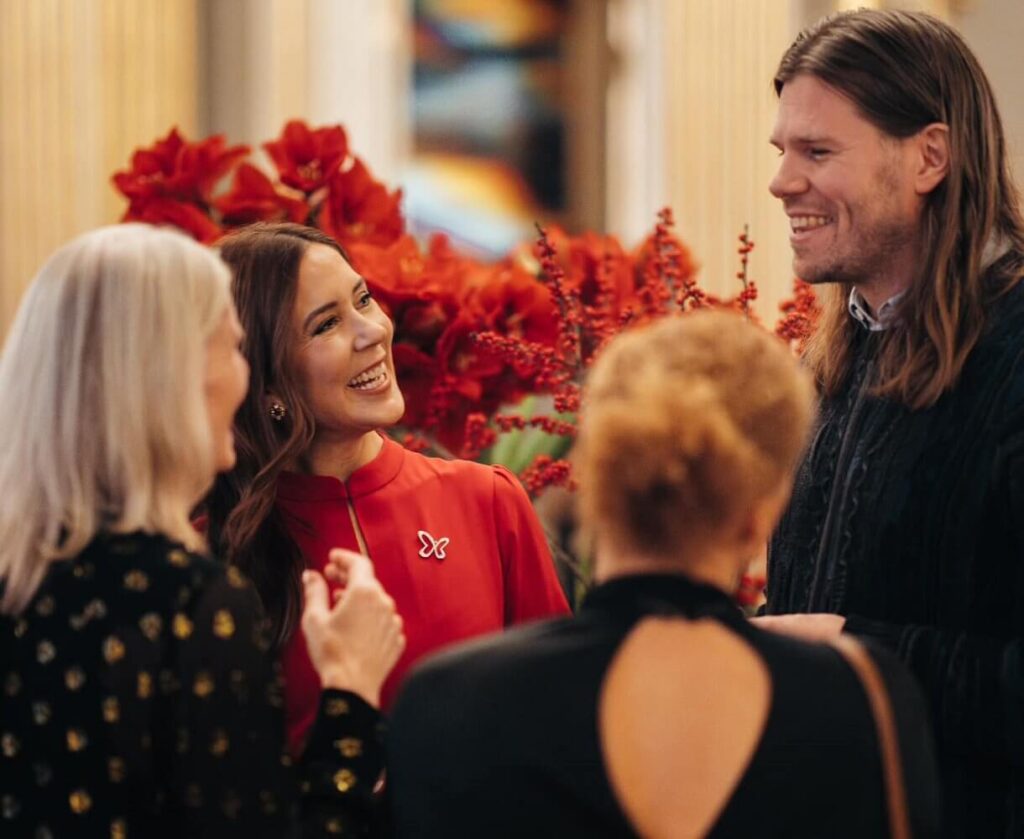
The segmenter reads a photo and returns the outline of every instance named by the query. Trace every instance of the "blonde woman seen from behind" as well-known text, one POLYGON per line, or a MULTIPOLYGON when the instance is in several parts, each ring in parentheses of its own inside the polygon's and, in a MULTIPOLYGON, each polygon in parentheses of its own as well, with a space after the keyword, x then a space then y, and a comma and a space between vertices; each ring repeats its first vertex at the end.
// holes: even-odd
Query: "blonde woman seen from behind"
MULTIPOLYGON (((699 312, 637 329, 615 339, 598 359, 587 384, 576 457, 581 518, 595 545, 597 585, 572 619, 547 622, 443 653, 413 673, 394 711, 388 747, 390 791, 398 836, 725 837, 756 835, 861 839, 889 835, 874 717, 858 678, 836 650, 759 631, 744 619, 731 598, 749 558, 762 549, 784 505, 812 418, 814 393, 810 382, 781 341, 733 313, 699 312)), ((915 687, 893 659, 875 658, 894 706, 915 836, 936 835, 936 781, 927 727, 915 687)))
POLYGON ((315 747, 292 769, 283 755, 281 688, 267 644, 257 596, 241 574, 209 559, 189 513, 219 472, 235 464, 232 420, 248 386, 248 366, 238 350, 242 334, 229 294, 227 269, 212 252, 179 234, 139 225, 125 225, 89 232, 59 250, 46 263, 26 294, 0 359, 0 395, 10 407, 0 418, 5 450, 0 463, 0 645, 0 834, 15 836, 272 836, 368 830, 370 799, 381 764, 375 733, 379 688, 404 645, 399 618, 365 558, 339 551, 324 573, 349 585, 333 607, 320 574, 304 575, 307 608, 302 623, 324 687, 315 747))

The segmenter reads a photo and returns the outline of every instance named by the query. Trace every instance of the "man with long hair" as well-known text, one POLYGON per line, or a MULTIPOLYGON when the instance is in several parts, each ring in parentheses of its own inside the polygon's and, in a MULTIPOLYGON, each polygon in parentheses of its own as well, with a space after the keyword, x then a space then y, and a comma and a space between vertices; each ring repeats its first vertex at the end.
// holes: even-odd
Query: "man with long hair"
POLYGON ((1024 224, 1007 163, 1002 126, 992 91, 977 60, 953 28, 920 13, 862 10, 829 17, 801 33, 782 58, 774 82, 780 102, 772 140, 781 157, 771 188, 790 219, 795 273, 822 290, 823 319, 805 358, 820 387, 821 407, 817 428, 795 481, 793 498, 770 544, 766 627, 820 640, 848 631, 894 649, 918 676, 929 698, 940 750, 949 835, 1024 836, 1024 282, 1024 224))

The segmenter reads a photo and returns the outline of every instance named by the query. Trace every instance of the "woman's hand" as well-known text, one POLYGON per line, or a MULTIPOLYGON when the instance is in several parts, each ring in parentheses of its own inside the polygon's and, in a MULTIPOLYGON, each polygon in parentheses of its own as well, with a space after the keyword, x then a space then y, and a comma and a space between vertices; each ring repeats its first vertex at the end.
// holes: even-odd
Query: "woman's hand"
POLYGON ((381 686, 406 646, 401 617, 396 612, 394 602, 376 579, 372 565, 366 557, 344 549, 333 549, 325 573, 329 578, 346 584, 344 590, 336 593, 332 606, 325 577, 316 571, 306 570, 302 576, 305 600, 301 623, 310 657, 324 687, 349 690, 359 695, 374 707, 378 707, 381 686))
POLYGON ((754 617, 750 619, 753 624, 761 629, 793 636, 807 641, 822 642, 829 642, 839 637, 847 620, 843 616, 825 613, 812 613, 810 614, 794 614, 754 617))

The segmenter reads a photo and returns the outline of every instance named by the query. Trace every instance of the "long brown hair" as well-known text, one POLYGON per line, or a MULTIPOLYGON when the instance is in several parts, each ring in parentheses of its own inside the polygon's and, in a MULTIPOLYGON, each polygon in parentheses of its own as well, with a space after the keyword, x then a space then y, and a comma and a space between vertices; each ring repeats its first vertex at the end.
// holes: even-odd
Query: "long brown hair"
POLYGON ((245 334, 242 348, 251 368, 249 391, 235 419, 236 467, 219 477, 206 501, 210 547, 246 573, 254 582, 273 626, 275 642, 282 645, 293 632, 301 612, 300 576, 303 566, 303 558, 274 505, 279 472, 309 449, 315 430, 314 419, 294 380, 290 353, 294 342, 291 320, 301 260, 311 244, 326 245, 348 259, 338 243, 317 229, 289 223, 260 223, 231 234, 216 244, 221 257, 231 270, 234 299, 245 334), (272 390, 287 410, 280 422, 270 417, 267 395, 272 390))
MULTIPOLYGON (((1002 125, 988 80, 973 54, 953 28, 927 14, 910 12, 863 10, 832 15, 803 31, 782 58, 773 83, 778 94, 796 75, 810 74, 852 100, 866 119, 892 138, 907 138, 935 122, 949 127, 950 169, 944 181, 929 194, 922 221, 921 269, 901 303, 902 327, 885 332, 878 358, 876 392, 915 409, 930 406, 956 383, 968 356, 982 334, 992 301, 1010 289, 1024 273, 1024 230, 1018 194, 1010 176, 1002 125), (1008 249, 996 270, 986 271, 986 248, 998 244, 1008 249)), ((823 316, 806 358, 826 396, 837 392, 847 376, 857 327, 845 309, 851 285, 839 284, 824 295, 823 316)))

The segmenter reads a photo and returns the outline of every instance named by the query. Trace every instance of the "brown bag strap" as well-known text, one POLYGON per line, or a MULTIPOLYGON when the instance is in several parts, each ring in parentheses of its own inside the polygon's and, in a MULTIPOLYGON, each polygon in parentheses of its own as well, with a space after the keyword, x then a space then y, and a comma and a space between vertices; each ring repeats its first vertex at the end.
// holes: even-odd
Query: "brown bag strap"
POLYGON ((910 839, 911 835, 906 793, 894 715, 887 689, 876 666, 862 645, 848 635, 841 635, 831 643, 851 666, 861 682, 867 696, 875 720, 885 784, 891 839, 910 839))

